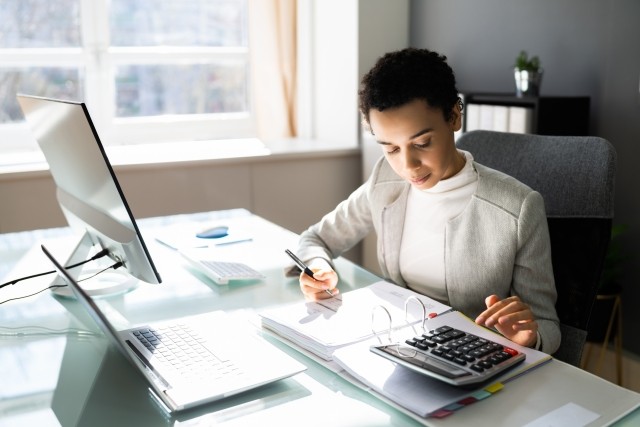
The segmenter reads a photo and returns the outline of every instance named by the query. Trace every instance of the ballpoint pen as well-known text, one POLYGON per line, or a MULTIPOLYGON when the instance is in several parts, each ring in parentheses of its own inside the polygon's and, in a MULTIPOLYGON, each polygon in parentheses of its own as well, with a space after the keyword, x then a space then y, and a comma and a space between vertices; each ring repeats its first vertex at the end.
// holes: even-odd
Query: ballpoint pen
MULTIPOLYGON (((291 251, 287 248, 285 251, 302 271, 307 275, 313 279, 316 280, 313 275, 314 274, 312 270, 301 260, 291 251)), ((333 297, 333 293, 328 289, 323 290, 328 294, 333 297)))

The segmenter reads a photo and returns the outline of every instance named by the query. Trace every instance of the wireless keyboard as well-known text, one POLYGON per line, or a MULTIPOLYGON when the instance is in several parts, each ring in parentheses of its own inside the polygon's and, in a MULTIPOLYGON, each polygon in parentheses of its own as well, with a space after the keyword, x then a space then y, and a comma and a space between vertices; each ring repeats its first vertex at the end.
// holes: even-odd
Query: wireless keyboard
POLYGON ((231 262, 225 262, 204 260, 200 260, 200 264, 204 267, 204 273, 219 284, 226 284, 231 280, 245 280, 260 279, 265 277, 263 274, 255 270, 249 266, 243 263, 231 262))
POLYGON ((402 343, 372 346, 370 351, 419 373, 445 382, 457 386, 473 385, 484 382, 504 371, 523 361, 527 355, 516 350, 491 341, 448 326, 442 326, 434 330, 409 339, 402 343))

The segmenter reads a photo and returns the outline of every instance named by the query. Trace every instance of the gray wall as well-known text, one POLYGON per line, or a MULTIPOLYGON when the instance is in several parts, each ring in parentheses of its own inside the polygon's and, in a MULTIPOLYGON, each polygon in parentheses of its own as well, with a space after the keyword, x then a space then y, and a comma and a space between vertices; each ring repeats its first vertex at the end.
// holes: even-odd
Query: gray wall
POLYGON ((623 304, 625 347, 640 355, 640 342, 630 339, 640 327, 640 268, 640 203, 636 162, 640 155, 640 2, 636 0, 446 0, 411 0, 410 42, 412 46, 432 49, 446 54, 457 75, 459 90, 510 92, 515 91, 511 69, 515 57, 522 48, 540 57, 544 71, 541 95, 587 95, 591 97, 591 134, 607 138, 616 148, 618 155, 616 186, 615 223, 628 225, 629 229, 620 242, 631 258, 626 264, 623 274, 624 297, 623 304))

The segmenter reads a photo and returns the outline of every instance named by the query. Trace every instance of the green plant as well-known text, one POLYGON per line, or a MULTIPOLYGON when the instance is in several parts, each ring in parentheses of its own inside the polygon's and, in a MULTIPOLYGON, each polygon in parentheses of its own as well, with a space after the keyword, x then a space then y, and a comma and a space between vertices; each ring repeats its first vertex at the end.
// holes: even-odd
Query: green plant
POLYGON ((515 62, 514 67, 519 70, 524 71, 524 70, 532 72, 536 72, 540 71, 540 61, 538 56, 532 56, 530 59, 526 51, 522 50, 516 58, 515 62))

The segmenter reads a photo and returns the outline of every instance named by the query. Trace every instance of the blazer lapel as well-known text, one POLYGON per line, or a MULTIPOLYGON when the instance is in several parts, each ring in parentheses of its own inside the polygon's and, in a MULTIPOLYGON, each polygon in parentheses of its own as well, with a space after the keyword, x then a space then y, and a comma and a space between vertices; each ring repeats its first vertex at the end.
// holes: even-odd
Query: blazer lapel
POLYGON ((383 245, 382 250, 384 255, 384 261, 387 268, 388 277, 393 280, 396 284, 407 286, 400 276, 399 258, 399 254, 404 224, 405 214, 407 202, 410 186, 408 185, 394 202, 384 208, 382 214, 382 228, 383 235, 381 236, 383 245))

